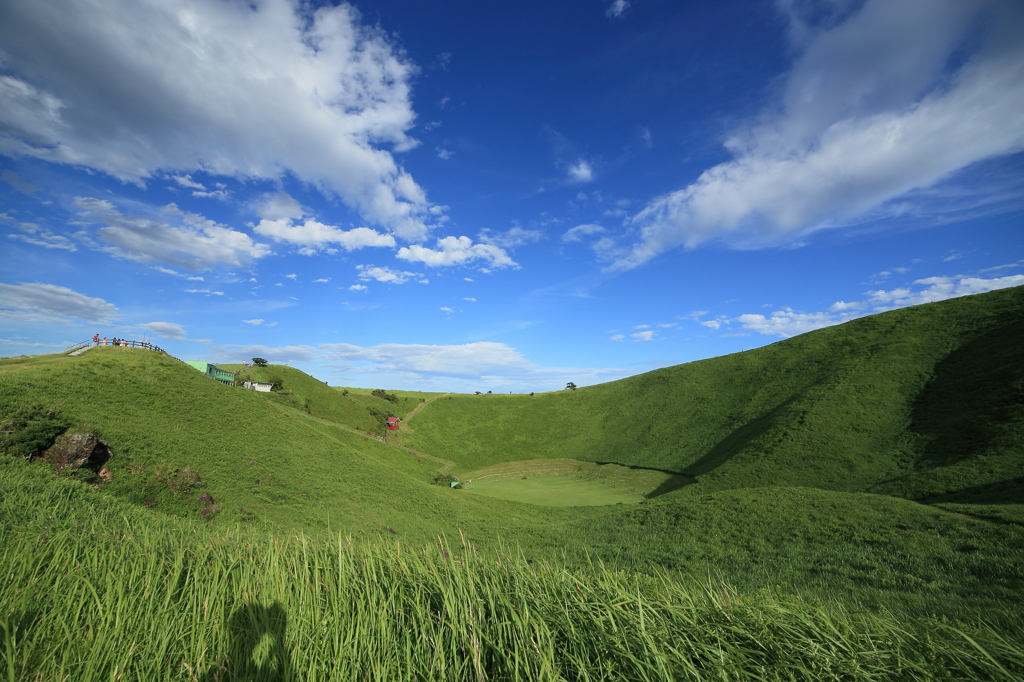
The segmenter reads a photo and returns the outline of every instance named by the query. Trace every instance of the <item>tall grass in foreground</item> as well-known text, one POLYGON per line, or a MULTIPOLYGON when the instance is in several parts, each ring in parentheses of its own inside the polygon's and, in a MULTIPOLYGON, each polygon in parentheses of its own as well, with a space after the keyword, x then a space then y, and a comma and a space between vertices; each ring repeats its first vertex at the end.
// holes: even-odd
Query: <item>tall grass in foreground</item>
POLYGON ((1024 672, 1024 648, 991 630, 935 621, 903 620, 889 613, 853 613, 839 606, 786 601, 765 593, 743 596, 723 585, 682 583, 668 574, 615 573, 599 564, 572 570, 542 562, 530 564, 511 554, 478 554, 468 545, 412 548, 395 543, 318 542, 241 534, 214 536, 203 529, 159 530, 143 525, 131 532, 129 519, 97 512, 76 528, 6 527, 0 535, 0 675, 5 680, 404 680, 879 680, 931 680, 1018 679, 1024 672))

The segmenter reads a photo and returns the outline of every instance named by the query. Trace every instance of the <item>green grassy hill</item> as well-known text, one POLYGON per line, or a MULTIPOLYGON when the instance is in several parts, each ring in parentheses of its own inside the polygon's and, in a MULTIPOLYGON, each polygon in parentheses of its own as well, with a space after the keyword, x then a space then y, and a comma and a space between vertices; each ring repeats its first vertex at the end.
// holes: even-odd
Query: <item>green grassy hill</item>
POLYGON ((285 667, 313 679, 346 678, 371 669, 378 679, 678 679, 1017 679, 1024 671, 1024 500, 1021 495, 1024 427, 1024 288, 885 313, 735 355, 673 367, 601 386, 533 396, 463 396, 332 388, 290 367, 249 369, 253 380, 279 380, 286 395, 262 394, 217 383, 172 358, 141 350, 99 348, 77 355, 0 359, 0 503, 0 667, 8 679, 181 679, 284 678, 285 667), (508 489, 537 480, 566 499, 579 493, 566 474, 588 477, 586 485, 665 486, 667 493, 635 505, 631 496, 602 492, 606 506, 552 506, 516 502, 431 484, 440 464, 407 449, 454 461, 458 472, 490 477, 508 489), (113 449, 108 483, 85 471, 55 478, 47 462, 23 460, 64 430, 97 433, 113 449), (387 446, 377 439, 380 411, 406 417, 428 400, 387 446), (197 497, 211 494, 220 508, 207 516, 197 497), (123 655, 125 642, 137 642, 137 653, 123 655), (276 661, 270 673, 253 656, 276 661))
POLYGON ((566 458, 655 468, 695 476, 698 483, 673 494, 682 495, 742 487, 796 485, 836 490, 883 492, 913 499, 1024 501, 1020 479, 1024 468, 1024 288, 1020 287, 874 315, 753 350, 668 368, 593 387, 531 396, 453 396, 437 399, 406 425, 405 445, 459 462, 458 471, 468 471, 499 462, 541 458, 566 458))

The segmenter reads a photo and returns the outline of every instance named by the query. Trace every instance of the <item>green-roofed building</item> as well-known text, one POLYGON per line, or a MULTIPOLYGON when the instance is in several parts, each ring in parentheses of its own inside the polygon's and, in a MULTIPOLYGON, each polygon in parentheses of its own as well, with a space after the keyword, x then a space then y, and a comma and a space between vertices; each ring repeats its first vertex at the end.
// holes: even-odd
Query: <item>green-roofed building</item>
POLYGON ((186 361, 187 364, 211 378, 229 385, 234 385, 234 373, 219 368, 215 365, 204 361, 186 361))

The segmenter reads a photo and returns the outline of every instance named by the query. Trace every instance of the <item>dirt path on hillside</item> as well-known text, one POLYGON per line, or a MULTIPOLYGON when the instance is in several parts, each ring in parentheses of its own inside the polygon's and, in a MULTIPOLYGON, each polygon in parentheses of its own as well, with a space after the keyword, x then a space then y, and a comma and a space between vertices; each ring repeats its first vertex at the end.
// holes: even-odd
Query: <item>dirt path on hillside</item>
MULTIPOLYGON (((383 444, 387 444, 385 440, 373 435, 348 426, 313 416, 291 407, 272 403, 283 411, 329 426, 345 430, 360 436, 374 440, 383 444)), ((443 465, 438 471, 439 474, 444 474, 456 464, 452 461, 426 454, 404 446, 391 445, 404 451, 411 455, 431 460, 443 465)), ((407 418, 430 402, 437 398, 433 398, 419 406, 407 415, 407 418)), ((458 481, 462 481, 459 477, 451 474, 458 481)))
POLYGON ((403 421, 408 421, 415 415, 432 402, 440 398, 447 396, 451 394, 445 394, 443 395, 434 397, 424 401, 408 413, 403 421))

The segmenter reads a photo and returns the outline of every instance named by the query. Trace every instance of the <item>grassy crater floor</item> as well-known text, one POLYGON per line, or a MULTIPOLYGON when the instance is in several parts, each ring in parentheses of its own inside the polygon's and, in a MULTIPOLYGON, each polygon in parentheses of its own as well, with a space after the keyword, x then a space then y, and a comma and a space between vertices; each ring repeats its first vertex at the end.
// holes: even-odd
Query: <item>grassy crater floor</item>
POLYGON ((496 498, 539 505, 560 507, 635 504, 670 489, 675 489, 686 484, 688 478, 656 470, 580 461, 571 459, 536 459, 496 464, 464 475, 463 479, 470 492, 496 498))

